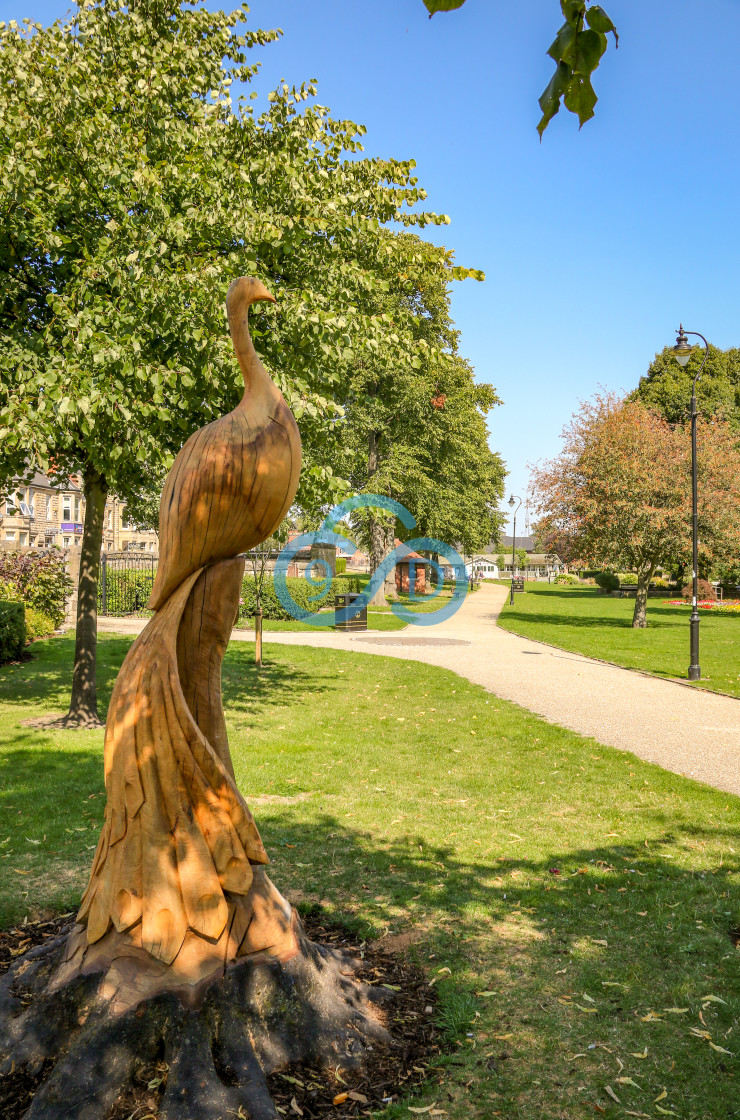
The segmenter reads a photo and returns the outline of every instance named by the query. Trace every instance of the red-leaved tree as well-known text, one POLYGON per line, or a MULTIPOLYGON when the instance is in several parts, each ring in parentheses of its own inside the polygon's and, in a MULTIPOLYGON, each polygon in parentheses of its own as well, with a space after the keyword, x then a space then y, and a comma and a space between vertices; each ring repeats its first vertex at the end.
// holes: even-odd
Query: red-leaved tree
MULTIPOLYGON (((688 425, 672 425, 638 401, 629 401, 606 392, 583 404, 563 433, 563 449, 557 457, 534 468, 532 486, 538 518, 538 534, 546 545, 567 539, 574 553, 595 566, 635 569, 639 575, 633 621, 634 627, 645 627, 647 591, 656 565, 685 562, 691 555, 691 445, 688 425)), ((723 419, 700 420, 698 428, 699 493, 699 532, 702 554, 716 563, 740 555, 740 449, 737 435, 723 419)))

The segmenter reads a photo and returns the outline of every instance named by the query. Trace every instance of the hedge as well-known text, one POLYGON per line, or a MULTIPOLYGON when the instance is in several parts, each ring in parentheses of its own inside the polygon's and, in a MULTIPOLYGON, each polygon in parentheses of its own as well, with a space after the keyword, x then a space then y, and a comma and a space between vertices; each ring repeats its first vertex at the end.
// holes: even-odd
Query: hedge
MULTIPOLYGON (((309 596, 318 595, 319 588, 313 589, 306 578, 286 578, 287 588, 293 599, 303 609, 311 612, 317 611, 326 606, 333 606, 335 595, 360 591, 360 583, 356 577, 335 577, 331 582, 328 592, 319 598, 309 600, 309 596)), ((287 620, 293 617, 285 609, 275 593, 272 576, 270 575, 264 578, 260 599, 264 618, 271 620, 287 620)), ((243 622, 252 618, 256 612, 256 583, 253 576, 245 576, 243 580, 238 621, 243 622)))
POLYGON ((19 602, 0 602, 0 664, 19 659, 23 652, 26 640, 26 630, 24 606, 19 602))
POLYGON ((46 552, 36 553, 0 552, 0 583, 7 583, 16 588, 23 602, 47 616, 57 629, 64 623, 66 599, 73 585, 67 574, 63 555, 58 549, 52 549, 46 552))

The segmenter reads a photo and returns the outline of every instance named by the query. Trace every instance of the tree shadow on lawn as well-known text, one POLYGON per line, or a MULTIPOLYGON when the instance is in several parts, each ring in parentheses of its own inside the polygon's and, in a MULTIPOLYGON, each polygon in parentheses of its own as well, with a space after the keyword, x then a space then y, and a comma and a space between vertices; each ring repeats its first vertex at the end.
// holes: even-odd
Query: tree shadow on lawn
MULTIPOLYGON (((222 677, 226 711, 249 714, 275 707, 276 699, 296 701, 310 685, 314 693, 331 690, 326 678, 274 662, 267 656, 261 669, 255 665, 253 647, 234 644, 227 651, 223 666, 222 677)), ((54 638, 33 644, 30 659, 0 667, 0 706, 4 703, 49 711, 68 706, 73 666, 74 640, 74 636, 54 638)), ((98 711, 104 720, 117 675, 135 636, 116 636, 99 634, 97 671, 98 711)), ((341 689, 341 677, 336 686, 341 689)))
MULTIPOLYGON (((275 864, 270 873, 278 886, 304 906, 318 903, 366 936, 388 931, 410 934, 414 955, 440 982, 441 991, 490 992, 499 999, 471 1001, 465 1030, 495 1030, 519 1041, 501 1046, 537 1076, 555 1079, 546 1054, 572 1075, 562 1116, 583 1115, 572 1111, 583 1075, 566 1056, 602 1045, 629 1062, 628 1053, 649 1050, 649 1060, 631 1064, 650 1080, 703 1102, 708 1118, 723 1092, 732 1100, 736 1063, 689 1031, 710 1029, 712 1040, 730 1050, 737 1049, 723 1039, 738 1026, 738 1004, 732 1005, 733 942, 732 877, 740 872, 740 856, 701 856, 702 845, 737 840, 735 829, 683 822, 668 814, 644 812, 645 824, 666 823, 648 848, 637 842, 565 847, 537 859, 505 853, 482 860, 459 859, 448 844, 433 844, 421 830, 391 842, 352 828, 331 814, 300 820, 306 806, 282 807, 280 812, 258 809, 258 825, 275 864), (713 1003, 700 1022, 701 996, 706 992, 722 997, 724 1004, 713 1003), (666 851, 682 861, 688 851, 694 864, 691 870, 666 857, 666 851), (689 1007, 689 1014, 665 1014, 665 1007, 689 1007), (658 1027, 647 1017, 650 1010, 662 1017, 658 1027), (450 978, 437 971, 444 966, 453 970, 450 978), (476 1008, 484 1018, 473 1020, 476 1008)), ((495 1088, 505 1093, 514 1060, 495 1088)), ((514 1114, 529 1117, 539 1113, 522 1110, 514 1114)))
MULTIPOLYGON (((411 822, 407 834, 388 839, 304 803, 258 806, 257 822, 274 865, 267 869, 277 886, 305 908, 317 904, 362 934, 410 933, 414 955, 440 984, 442 1003, 463 999, 465 1017, 460 1032, 494 1030, 516 1041, 492 1043, 497 1056, 474 1074, 517 1116, 582 1116, 573 1109, 582 1078, 599 1081, 601 1067, 588 1073, 567 1055, 603 1046, 607 1054, 650 1051, 638 1071, 649 1084, 665 1085, 688 1105, 703 1101, 707 1118, 725 1095, 730 1108, 735 1063, 689 1030, 707 1028, 718 1045, 734 1049, 725 1039, 738 1018, 721 975, 732 956, 732 876, 740 874, 740 855, 716 854, 736 840, 736 829, 687 818, 701 800, 684 808, 639 810, 650 843, 615 838, 613 843, 561 845, 544 853, 541 839, 512 851, 504 840, 486 835, 487 824, 480 820, 464 842, 468 850, 479 836, 482 855, 467 859, 411 822), (554 1103, 540 1112, 532 1077, 545 1076, 554 1103), (703 1023, 697 1017, 703 992, 714 993, 726 1002, 705 1007, 703 1023), (665 1007, 690 1007, 687 1015, 665 1015, 665 1007), (490 1001, 475 997, 480 990, 494 994, 490 1001), (662 1017, 660 1023, 643 1018, 651 1011, 662 1017), (529 1093, 535 1103, 522 1110, 529 1093)), ((20 731, 5 748, 3 803, 26 811, 29 801, 65 835, 81 810, 81 797, 103 788, 99 753, 38 746, 38 736, 20 731)), ((34 909, 34 886, 67 865, 39 847, 29 857, 32 874, 12 889, 25 891, 24 912, 34 909)), ((102 814, 104 798, 93 800, 85 842, 67 838, 85 879, 97 834, 90 818, 102 814)), ((79 901, 60 887, 44 884, 44 906, 56 899, 67 910, 79 901)), ((613 1060, 599 1051, 588 1062, 612 1062, 602 1081, 614 1077, 613 1060)), ((294 673, 289 685, 302 689, 301 674, 294 673)), ((246 705, 267 702, 259 692, 246 705)), ((389 817, 398 807, 386 804, 383 814, 389 817)), ((442 1052, 456 1050, 449 1039, 442 1052)))
MULTIPOLYGON (((74 635, 33 642, 28 651, 33 655, 27 661, 0 666, 0 703, 19 704, 30 707, 44 704, 44 712, 68 707, 71 687, 74 652, 74 635)), ((98 704, 101 714, 106 711, 116 676, 132 642, 133 637, 99 635, 97 666, 98 704)))
MULTIPOLYGON (((468 861, 457 858, 451 846, 431 843, 422 831, 413 831, 395 842, 377 838, 368 831, 354 830, 333 815, 321 814, 303 822, 304 805, 257 808, 257 821, 267 848, 272 852, 284 878, 286 867, 294 887, 300 887, 314 875, 335 879, 343 897, 348 886, 356 899, 367 899, 381 879, 388 889, 388 899, 374 899, 373 923, 394 924, 392 905, 406 907, 416 898, 423 909, 430 902, 438 913, 484 927, 490 920, 505 918, 515 906, 535 905, 543 925, 566 912, 573 908, 580 912, 586 903, 598 912, 587 916, 602 927, 606 915, 601 900, 590 895, 587 888, 606 884, 613 892, 624 886, 641 894, 640 904, 658 903, 666 893, 677 892, 710 906, 706 885, 711 884, 714 894, 729 887, 733 875, 740 874, 740 854, 708 859, 690 871, 665 856, 666 847, 689 849, 696 863, 696 849, 705 844, 737 840, 736 828, 704 825, 677 819, 667 812, 642 808, 639 818, 647 825, 664 824, 661 835, 641 844, 626 841, 591 847, 575 846, 554 851, 540 859, 509 855, 491 856, 490 861, 468 861), (302 864, 299 875, 290 872, 290 863, 304 860, 314 855, 316 864, 302 864), (514 882, 497 882, 504 875, 514 872, 514 882)), ((677 915, 669 941, 678 939, 682 917, 690 918, 685 927, 694 931, 695 914, 677 915)), ((630 923, 611 912, 607 920, 615 936, 630 923)), ((570 945, 585 932, 583 927, 558 936, 570 945)), ((718 919, 718 931, 727 939, 733 921, 718 919)))

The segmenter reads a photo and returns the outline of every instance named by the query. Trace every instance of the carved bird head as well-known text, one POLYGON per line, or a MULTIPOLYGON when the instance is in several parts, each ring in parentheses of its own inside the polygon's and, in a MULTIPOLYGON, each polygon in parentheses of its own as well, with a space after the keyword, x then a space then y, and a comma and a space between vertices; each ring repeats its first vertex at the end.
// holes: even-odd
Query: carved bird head
POLYGON ((233 318, 237 319, 246 313, 251 304, 262 301, 276 302, 275 297, 271 295, 263 283, 258 278, 242 276, 232 282, 227 292, 226 305, 230 326, 233 318))

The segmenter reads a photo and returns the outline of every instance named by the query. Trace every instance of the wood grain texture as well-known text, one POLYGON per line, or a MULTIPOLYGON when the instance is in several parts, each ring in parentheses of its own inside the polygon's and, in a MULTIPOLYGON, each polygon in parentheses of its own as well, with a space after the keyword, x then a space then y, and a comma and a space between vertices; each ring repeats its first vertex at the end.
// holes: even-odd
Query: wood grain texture
POLYGON ((235 956, 265 952, 284 959, 297 950, 291 908, 260 869, 269 860, 252 816, 235 783, 222 705, 221 666, 238 607, 244 565, 238 554, 274 532, 294 498, 300 466, 300 441, 293 417, 255 354, 246 325, 249 303, 271 297, 258 282, 242 277, 229 288, 227 307, 233 342, 245 378, 245 395, 235 411, 192 436, 178 456, 165 485, 160 512, 160 563, 150 604, 156 613, 130 650, 119 673, 109 707, 105 741, 106 810, 104 824, 78 918, 82 932, 63 971, 87 970, 104 960, 110 964, 109 988, 122 1008, 134 1004, 144 991, 191 988, 235 956))

